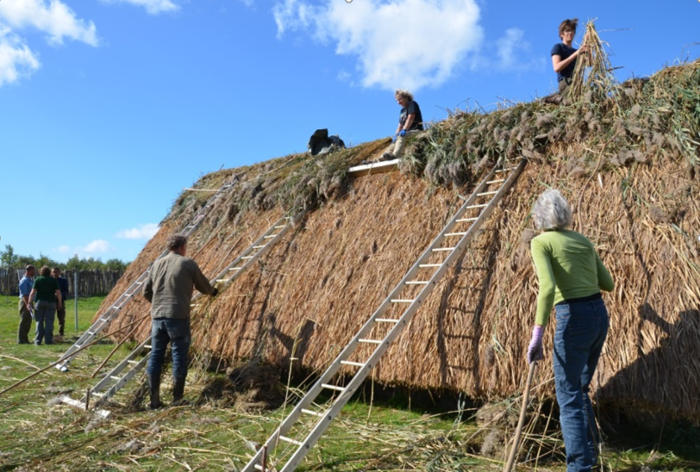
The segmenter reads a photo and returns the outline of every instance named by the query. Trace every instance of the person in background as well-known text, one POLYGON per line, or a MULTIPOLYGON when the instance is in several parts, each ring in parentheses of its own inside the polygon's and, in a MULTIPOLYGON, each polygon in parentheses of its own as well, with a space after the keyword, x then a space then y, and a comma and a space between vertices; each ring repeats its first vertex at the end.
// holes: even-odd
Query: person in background
POLYGON ((599 439, 588 391, 607 335, 609 324, 608 313, 599 290, 612 291, 614 284, 611 276, 599 257, 592 243, 584 235, 568 229, 572 219, 570 207, 558 190, 548 189, 535 202, 532 215, 537 229, 544 231, 531 241, 531 251, 539 283, 536 320, 527 354, 528 363, 542 359, 542 338, 553 304, 556 312, 553 365, 557 401, 560 409, 560 420, 566 451, 567 472, 590 472, 597 461, 596 445, 599 439))
POLYGON ((47 266, 43 266, 40 270, 40 275, 35 279, 34 284, 29 296, 29 306, 32 308, 35 298, 37 302, 34 311, 34 316, 36 323, 36 331, 35 344, 40 346, 43 340, 47 344, 53 344, 53 327, 56 309, 62 307, 62 297, 58 282, 55 278, 51 277, 51 269, 47 266))
POLYGON ((171 235, 167 241, 168 254, 154 262, 142 291, 143 296, 152 304, 151 310, 152 324, 151 343, 152 349, 148 364, 147 371, 150 393, 150 408, 155 409, 162 406, 160 399, 160 383, 167 345, 171 343, 173 386, 173 404, 182 403, 188 367, 188 352, 191 341, 190 322, 190 312, 193 288, 199 290, 202 294, 217 295, 219 291, 211 285, 194 260, 186 257, 187 238, 180 235, 171 235))
POLYGON ((580 54, 588 51, 588 46, 584 44, 577 51, 572 45, 578 23, 578 19, 567 19, 562 22, 559 27, 559 36, 563 42, 557 44, 552 48, 551 53, 553 68, 557 75, 559 93, 564 94, 571 82, 577 59, 580 54))
POLYGON ((69 292, 69 284, 67 279, 60 276, 60 270, 58 267, 54 267, 51 271, 51 276, 57 280, 61 294, 63 303, 57 309, 57 317, 59 326, 59 330, 58 335, 63 337, 65 333, 65 322, 66 316, 65 303, 68 298, 69 292))
POLYGON ((405 137, 407 133, 419 131, 423 131, 423 117, 418 103, 414 100, 411 92, 401 89, 395 90, 395 98, 398 104, 402 107, 400 112, 399 123, 394 136, 396 141, 390 146, 389 150, 382 155, 382 160, 400 159, 403 155, 405 143, 405 137))
POLYGON ((30 309, 29 296, 33 287, 33 282, 36 270, 33 265, 26 265, 25 272, 19 283, 19 313, 20 319, 18 331, 18 344, 30 344, 28 335, 31 328, 32 316, 30 309))

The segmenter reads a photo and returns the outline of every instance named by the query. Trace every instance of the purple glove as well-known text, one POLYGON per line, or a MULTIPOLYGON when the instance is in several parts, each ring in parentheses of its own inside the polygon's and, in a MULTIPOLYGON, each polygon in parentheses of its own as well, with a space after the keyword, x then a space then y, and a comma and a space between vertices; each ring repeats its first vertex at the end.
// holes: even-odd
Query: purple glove
POLYGON ((401 137, 405 137, 406 133, 406 130, 405 129, 401 129, 401 132, 400 130, 399 134, 401 137))
POLYGON ((527 355, 528 364, 543 359, 542 340, 544 330, 544 326, 535 325, 533 329, 532 336, 530 343, 528 348, 527 355))

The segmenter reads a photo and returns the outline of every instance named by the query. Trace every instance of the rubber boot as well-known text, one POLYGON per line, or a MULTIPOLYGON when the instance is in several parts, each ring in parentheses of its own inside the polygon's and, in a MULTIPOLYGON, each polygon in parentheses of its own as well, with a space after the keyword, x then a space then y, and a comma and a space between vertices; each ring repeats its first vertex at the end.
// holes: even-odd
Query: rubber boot
POLYGON ((186 377, 173 377, 173 406, 177 406, 187 404, 187 402, 183 399, 184 395, 184 391, 186 379, 186 377))
POLYGON ((150 409, 154 410, 162 407, 163 406, 160 400, 160 386, 161 380, 160 376, 156 376, 148 375, 148 381, 150 393, 150 409))

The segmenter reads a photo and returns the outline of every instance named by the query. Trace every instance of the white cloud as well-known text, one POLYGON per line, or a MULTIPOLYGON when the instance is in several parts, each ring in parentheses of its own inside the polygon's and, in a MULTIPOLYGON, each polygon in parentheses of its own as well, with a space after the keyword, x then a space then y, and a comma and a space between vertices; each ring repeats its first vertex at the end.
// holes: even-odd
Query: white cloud
POLYGON ((36 56, 22 40, 7 29, 0 26, 0 86, 17 81, 20 77, 27 77, 39 68, 40 64, 36 56))
POLYGON ((390 3, 380 0, 363 0, 349 3, 337 0, 326 0, 325 5, 315 5, 302 0, 284 0, 273 8, 279 38, 288 31, 309 31, 318 41, 334 43, 337 54, 357 57, 362 85, 366 87, 378 86, 389 89, 404 87, 414 90, 426 86, 436 86, 446 81, 469 54, 477 52, 483 39, 483 28, 478 24, 480 13, 476 0, 394 0, 390 3))
POLYGON ((62 44, 64 38, 80 41, 96 47, 98 43, 95 24, 91 21, 87 22, 76 17, 74 12, 65 4, 58 0, 50 0, 48 4, 45 0, 22 0, 20 1, 0 1, 0 21, 14 30, 33 28, 47 34, 51 43, 62 44))
POLYGON ((111 252, 115 250, 115 249, 108 241, 104 240, 100 240, 98 239, 91 242, 86 246, 79 252, 94 253, 102 253, 111 252))
POLYGON ((154 223, 147 223, 149 224, 140 225, 136 228, 128 229, 120 231, 116 234, 116 237, 124 239, 143 239, 147 240, 153 237, 158 231, 160 229, 158 225, 154 223))
POLYGON ((170 0, 101 0, 107 3, 127 3, 145 8, 148 13, 152 15, 156 15, 162 13, 175 11, 180 9, 179 5, 170 0))
POLYGON ((533 59, 531 52, 531 46, 529 42, 525 40, 525 36, 524 31, 518 28, 509 28, 503 37, 496 41, 496 55, 498 59, 497 67, 504 70, 512 70, 521 71, 540 66, 544 63, 541 59, 533 59))
POLYGON ((70 253, 70 246, 66 245, 62 245, 57 248, 57 252, 61 254, 66 254, 70 253))

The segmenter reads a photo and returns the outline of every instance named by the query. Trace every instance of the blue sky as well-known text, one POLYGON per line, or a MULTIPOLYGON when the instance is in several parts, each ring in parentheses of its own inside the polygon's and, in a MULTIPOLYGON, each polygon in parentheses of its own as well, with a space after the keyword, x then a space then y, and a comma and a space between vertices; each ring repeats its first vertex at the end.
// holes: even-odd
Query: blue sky
POLYGON ((549 52, 558 39, 557 26, 564 18, 595 19, 600 36, 609 43, 611 58, 619 79, 649 75, 666 65, 700 56, 699 0, 645 1, 527 2, 475 0, 109 0, 0 0, 0 198, 5 209, 0 227, 0 248, 10 243, 20 255, 48 255, 62 262, 72 256, 134 260, 179 193, 206 172, 245 165, 304 150, 309 137, 316 128, 327 128, 352 145, 393 134, 399 110, 391 92, 398 87, 412 88, 426 120, 444 120, 448 110, 479 105, 490 110, 503 100, 528 101, 553 91, 556 85, 549 52))

